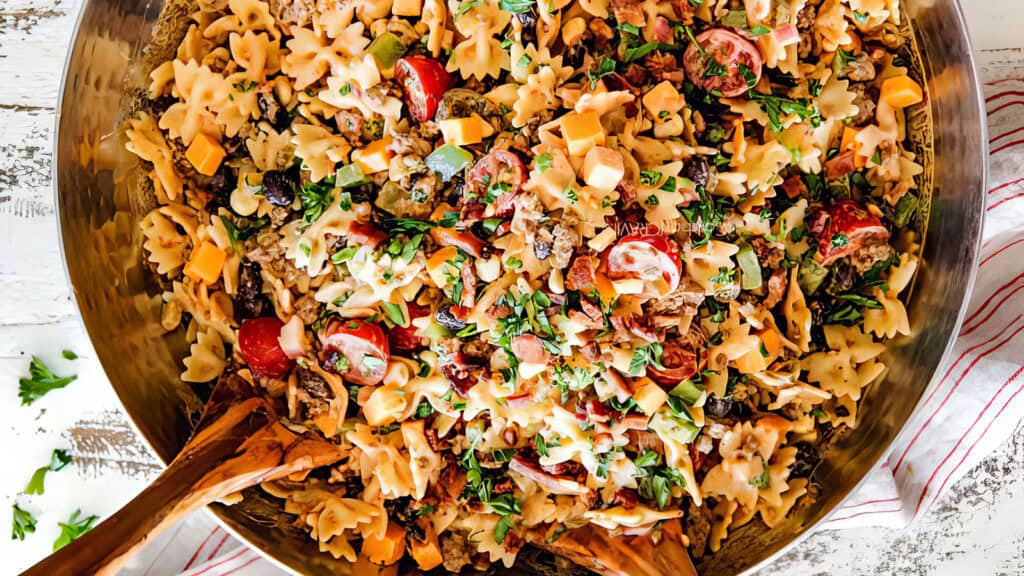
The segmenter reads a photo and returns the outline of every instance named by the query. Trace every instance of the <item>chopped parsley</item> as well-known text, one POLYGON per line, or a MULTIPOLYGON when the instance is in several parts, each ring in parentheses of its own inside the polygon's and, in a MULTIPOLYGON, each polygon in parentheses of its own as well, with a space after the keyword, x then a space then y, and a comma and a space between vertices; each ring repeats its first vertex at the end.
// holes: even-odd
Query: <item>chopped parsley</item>
POLYGON ((529 12, 536 3, 532 0, 500 0, 499 4, 499 8, 504 11, 519 14, 529 12))
POLYGON ((259 218, 247 221, 243 219, 239 219, 245 224, 241 226, 224 216, 219 217, 227 233, 229 241, 233 249, 237 252, 239 242, 243 242, 255 234, 269 223, 269 218, 259 218))
POLYGON ((601 78, 602 78, 615 72, 617 63, 614 59, 606 58, 600 62, 596 71, 588 71, 587 76, 590 90, 595 90, 601 78))
POLYGON ((671 500, 673 486, 685 487, 685 480, 677 470, 667 465, 661 465, 662 457, 656 451, 646 450, 634 461, 638 471, 637 477, 638 493, 642 499, 655 501, 660 509, 664 509, 671 500))
POLYGON ((426 401, 422 401, 417 407, 414 413, 414 419, 425 419, 432 415, 435 411, 431 404, 426 401))
POLYGON ((784 129, 783 120, 784 116, 795 115, 802 120, 810 120, 812 125, 817 126, 821 120, 816 106, 807 99, 795 99, 754 91, 750 91, 749 96, 752 101, 757 102, 767 115, 769 119, 769 126, 776 134, 784 129))
POLYGON ((320 218, 324 211, 332 202, 333 198, 331 193, 333 189, 333 177, 325 179, 318 183, 308 183, 303 186, 299 194, 303 214, 301 228, 307 228, 320 218))
POLYGON ((649 365, 661 370, 665 369, 661 362, 663 351, 663 346, 659 343, 652 343, 634 349, 628 370, 628 375, 632 377, 638 377, 643 375, 649 365))
POLYGON ((37 357, 33 356, 29 368, 29 377, 19 379, 19 396, 23 406, 30 405, 51 391, 65 387, 77 379, 76 375, 61 377, 55 374, 37 357))
POLYGON ((66 349, 61 352, 63 358, 67 360, 74 360, 79 359, 77 355, 73 350, 66 349))

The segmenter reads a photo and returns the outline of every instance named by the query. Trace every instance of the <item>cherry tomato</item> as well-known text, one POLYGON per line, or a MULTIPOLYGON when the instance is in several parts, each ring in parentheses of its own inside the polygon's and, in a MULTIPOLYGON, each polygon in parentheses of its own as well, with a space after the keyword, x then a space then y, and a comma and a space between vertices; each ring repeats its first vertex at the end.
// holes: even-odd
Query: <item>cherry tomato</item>
POLYGON ((277 317, 262 317, 243 321, 240 327, 238 337, 238 346, 240 354, 253 372, 259 376, 273 378, 282 378, 288 374, 296 363, 286 355, 278 341, 284 324, 277 317))
POLYGON ((511 348, 513 353, 518 360, 523 363, 538 364, 543 364, 547 362, 548 356, 541 339, 535 335, 531 334, 524 334, 513 338, 511 342, 511 348))
POLYGON ((641 279, 645 281, 644 296, 662 296, 678 288, 683 269, 679 246, 675 241, 659 231, 646 230, 625 235, 603 255, 608 277, 613 280, 626 279, 641 279), (667 287, 660 287, 651 280, 663 279, 667 287))
POLYGON ((739 35, 726 29, 717 28, 705 31, 696 37, 697 43, 691 43, 684 54, 683 61, 686 72, 692 82, 707 92, 718 90, 723 97, 732 98, 744 94, 761 78, 763 63, 762 57, 757 47, 751 42, 739 35), (750 85, 739 65, 745 66, 753 75, 750 85), (714 70, 708 70, 715 63, 714 70))
POLYGON ((319 335, 325 353, 338 352, 345 358, 341 364, 327 367, 341 373, 344 379, 357 385, 374 385, 380 383, 384 376, 390 356, 388 341, 384 331, 381 326, 356 319, 332 318, 319 335))
POLYGON ((398 326, 391 328, 388 332, 388 338, 391 348, 400 351, 413 351, 425 347, 428 343, 417 334, 418 328, 412 325, 412 320, 418 318, 428 315, 430 311, 428 307, 419 305, 415 303, 408 303, 407 306, 409 318, 409 325, 404 327, 398 326))
POLYGON ((395 78, 402 85, 405 95, 405 103, 411 115, 419 122, 426 122, 433 118, 441 98, 452 82, 449 74, 439 62, 426 56, 408 56, 398 59, 395 68, 395 78))
POLYGON ((698 373, 700 360, 699 353, 686 341, 675 340, 664 343, 661 363, 665 369, 659 369, 648 364, 647 371, 648 376, 660 384, 667 387, 674 387, 684 380, 692 377, 698 373))
POLYGON ((889 242, 890 233, 877 216, 871 214, 857 202, 853 200, 841 200, 817 212, 810 221, 809 230, 818 242, 818 250, 814 258, 821 264, 826 266, 867 246, 889 242))
POLYGON ((475 201, 487 202, 492 196, 495 207, 495 217, 506 217, 512 215, 514 208, 514 198, 528 177, 525 165, 519 157, 511 151, 498 149, 490 152, 479 160, 471 170, 467 181, 466 192, 475 201))
POLYGON ((360 245, 365 245, 371 248, 375 247, 387 238, 387 234, 371 223, 353 222, 349 225, 348 234, 348 238, 353 242, 360 245))

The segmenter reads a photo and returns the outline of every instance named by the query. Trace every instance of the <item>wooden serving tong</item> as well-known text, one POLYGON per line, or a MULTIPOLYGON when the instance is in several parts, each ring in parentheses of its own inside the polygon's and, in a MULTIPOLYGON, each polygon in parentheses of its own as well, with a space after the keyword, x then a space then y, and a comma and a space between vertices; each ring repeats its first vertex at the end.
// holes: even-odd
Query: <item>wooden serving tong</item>
POLYGON ((219 380, 205 406, 197 428, 181 452, 155 481, 115 514, 81 537, 25 571, 22 576, 79 576, 89 574, 114 575, 128 558, 150 539, 185 516, 209 504, 262 482, 282 478, 291 474, 335 463, 346 455, 339 447, 313 435, 298 435, 283 426, 269 401, 256 393, 251 384, 239 376, 232 374, 219 380))

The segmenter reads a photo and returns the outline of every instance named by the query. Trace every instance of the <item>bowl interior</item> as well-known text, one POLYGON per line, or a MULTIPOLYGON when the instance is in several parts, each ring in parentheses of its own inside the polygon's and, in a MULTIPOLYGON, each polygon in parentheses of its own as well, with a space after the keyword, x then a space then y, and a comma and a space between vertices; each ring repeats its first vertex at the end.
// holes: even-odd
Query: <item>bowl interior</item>
MULTIPOLYGON (((176 47, 175 25, 190 13, 186 3, 156 1, 143 3, 121 0, 86 0, 73 43, 61 95, 54 176, 66 266, 85 325, 108 376, 138 430, 161 460, 170 461, 185 442, 202 403, 193 390, 179 380, 187 345, 180 334, 166 335, 160 325, 160 285, 143 263, 139 222, 155 202, 140 192, 147 177, 135 157, 124 151, 120 120, 141 105, 149 71, 176 47)), ((697 562, 702 573, 724 576, 749 572, 801 538, 842 501, 889 448, 932 379, 958 325, 973 278, 985 197, 987 139, 970 46, 956 0, 921 0, 907 5, 919 51, 918 69, 928 88, 930 107, 913 115, 918 126, 933 126, 918 133, 918 149, 925 159, 923 224, 927 226, 922 265, 909 309, 914 336, 893 343, 887 354, 889 370, 884 381, 870 388, 861 408, 858 428, 838 439, 812 477, 812 495, 779 526, 768 531, 757 521, 733 531, 720 552, 697 562)), ((214 506, 214 511, 235 533, 289 569, 306 574, 344 574, 351 569, 321 552, 262 491, 250 490, 241 504, 232 507, 214 506)))

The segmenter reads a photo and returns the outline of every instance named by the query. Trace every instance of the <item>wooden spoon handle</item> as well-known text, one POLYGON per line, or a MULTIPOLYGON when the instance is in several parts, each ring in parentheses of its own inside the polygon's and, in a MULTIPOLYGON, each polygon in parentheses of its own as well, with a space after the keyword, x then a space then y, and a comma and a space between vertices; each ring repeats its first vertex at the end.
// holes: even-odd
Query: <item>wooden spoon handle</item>
POLYGON ((209 503, 206 498, 190 496, 192 488, 208 470, 201 467, 189 466, 176 461, 149 486, 119 511, 84 535, 24 572, 22 576, 73 576, 91 574, 114 575, 125 561, 149 539, 189 513, 209 503))

